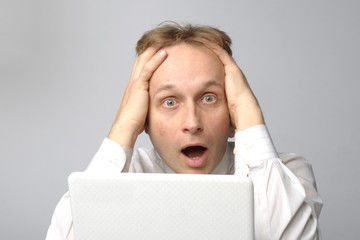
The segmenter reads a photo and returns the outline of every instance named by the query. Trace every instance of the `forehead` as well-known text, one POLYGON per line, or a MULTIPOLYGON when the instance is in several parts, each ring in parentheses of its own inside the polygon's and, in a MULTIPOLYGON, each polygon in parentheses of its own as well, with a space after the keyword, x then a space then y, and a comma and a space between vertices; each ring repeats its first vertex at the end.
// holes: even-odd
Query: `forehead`
POLYGON ((150 90, 158 87, 163 84, 177 84, 179 85, 184 84, 188 85, 197 82, 207 81, 210 80, 223 82, 224 74, 223 66, 219 59, 212 51, 205 47, 201 46, 195 46, 183 43, 178 45, 166 48, 168 55, 166 59, 153 74, 150 83, 150 90))

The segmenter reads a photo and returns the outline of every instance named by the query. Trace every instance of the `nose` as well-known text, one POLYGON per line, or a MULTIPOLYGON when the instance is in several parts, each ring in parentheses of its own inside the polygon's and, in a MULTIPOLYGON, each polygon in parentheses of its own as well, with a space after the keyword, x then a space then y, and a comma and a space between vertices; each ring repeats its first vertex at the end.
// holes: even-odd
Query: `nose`
POLYGON ((201 115, 202 114, 200 108, 199 110, 195 104, 189 104, 186 106, 184 106, 183 111, 183 117, 182 115, 183 123, 183 131, 188 133, 195 134, 203 131, 203 127, 201 115))

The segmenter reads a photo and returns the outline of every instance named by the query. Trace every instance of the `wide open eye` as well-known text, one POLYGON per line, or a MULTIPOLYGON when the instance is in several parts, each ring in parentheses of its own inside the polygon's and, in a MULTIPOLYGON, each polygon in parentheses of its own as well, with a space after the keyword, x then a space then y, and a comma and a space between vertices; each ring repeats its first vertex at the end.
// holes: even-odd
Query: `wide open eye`
POLYGON ((213 95, 206 95, 203 99, 203 101, 207 102, 205 103, 210 103, 215 101, 216 99, 217 98, 213 95))
POLYGON ((173 99, 166 99, 163 103, 165 106, 170 107, 175 106, 176 105, 176 101, 173 99))

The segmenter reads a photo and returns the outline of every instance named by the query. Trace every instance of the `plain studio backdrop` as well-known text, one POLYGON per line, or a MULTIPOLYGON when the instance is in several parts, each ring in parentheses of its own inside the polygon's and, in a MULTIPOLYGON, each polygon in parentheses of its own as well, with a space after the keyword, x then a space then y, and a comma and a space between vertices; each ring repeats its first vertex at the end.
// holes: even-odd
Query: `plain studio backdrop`
MULTIPOLYGON (((125 87, 129 79, 135 57, 134 47, 143 32, 166 20, 188 23, 205 24, 218 27, 232 36, 234 57, 245 73, 262 107, 268 127, 278 151, 295 152, 303 155, 311 162, 316 176, 318 189, 324 202, 320 223, 324 239, 355 239, 358 235, 359 201, 359 158, 357 154, 359 142, 359 77, 360 7, 358 1, 225 1, 192 0, 172 1, 94 1, 30 1, 2 0, 0 4, 0 105, 1 109, 0 228, 0 239, 43 239, 51 220, 51 216, 58 201, 67 190, 67 177, 71 172, 84 170, 106 136, 114 120, 125 87)), ((145 134, 138 139, 137 146, 151 146, 145 134)))

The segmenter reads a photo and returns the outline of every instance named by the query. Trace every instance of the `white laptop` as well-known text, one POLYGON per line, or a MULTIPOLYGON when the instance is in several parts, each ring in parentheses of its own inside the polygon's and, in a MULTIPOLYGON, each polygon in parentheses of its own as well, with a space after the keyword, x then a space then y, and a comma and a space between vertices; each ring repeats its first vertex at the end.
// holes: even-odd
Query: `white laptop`
POLYGON ((251 181, 247 178, 234 175, 205 175, 138 173, 125 173, 113 175, 96 175, 84 172, 77 172, 69 175, 69 185, 75 240, 128 240, 146 239, 151 240, 214 240, 224 239, 228 240, 237 239, 249 240, 254 238, 253 193, 253 187, 251 181))

